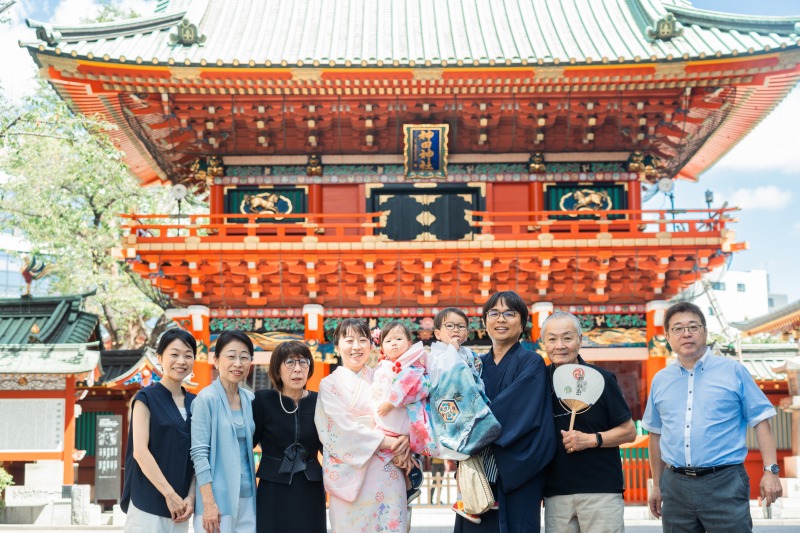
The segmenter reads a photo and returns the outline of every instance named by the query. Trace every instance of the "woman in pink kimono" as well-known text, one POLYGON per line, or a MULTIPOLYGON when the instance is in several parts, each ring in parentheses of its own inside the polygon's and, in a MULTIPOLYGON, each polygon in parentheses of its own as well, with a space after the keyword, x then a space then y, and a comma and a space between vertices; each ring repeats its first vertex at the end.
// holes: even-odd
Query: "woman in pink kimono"
POLYGON ((345 319, 336 328, 332 339, 343 364, 321 381, 315 416, 315 422, 323 450, 323 481, 330 498, 330 520, 333 533, 375 532, 406 533, 408 526, 406 492, 403 472, 392 461, 393 456, 400 458, 401 467, 408 466, 410 449, 407 434, 396 437, 388 436, 376 428, 371 409, 370 394, 374 371, 366 365, 370 351, 369 327, 363 320, 345 319), (389 449, 391 453, 380 452, 389 449))

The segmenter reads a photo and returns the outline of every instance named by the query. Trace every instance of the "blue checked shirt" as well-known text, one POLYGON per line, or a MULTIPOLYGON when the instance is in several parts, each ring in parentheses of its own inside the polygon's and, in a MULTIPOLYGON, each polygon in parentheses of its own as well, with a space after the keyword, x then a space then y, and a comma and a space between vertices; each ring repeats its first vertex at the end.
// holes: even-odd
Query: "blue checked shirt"
POLYGON ((692 370, 683 369, 678 360, 655 374, 642 423, 649 432, 660 434, 660 448, 662 460, 669 465, 680 467, 704 467, 743 463, 747 454, 746 439, 746 425, 753 427, 762 421, 776 415, 774 408, 743 365, 736 361, 720 356, 713 356, 708 348, 692 370))

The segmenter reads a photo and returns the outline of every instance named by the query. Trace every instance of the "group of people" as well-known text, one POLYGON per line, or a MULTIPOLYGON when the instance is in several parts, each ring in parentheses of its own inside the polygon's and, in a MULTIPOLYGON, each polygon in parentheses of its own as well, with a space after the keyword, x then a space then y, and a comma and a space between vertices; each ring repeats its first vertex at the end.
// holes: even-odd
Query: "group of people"
POLYGON ((196 340, 187 331, 172 328, 163 334, 156 351, 163 372, 160 382, 140 390, 133 400, 123 493, 121 505, 127 516, 125 532, 186 532, 193 514, 194 532, 326 532, 325 492, 318 457, 321 445, 314 422, 318 394, 306 389, 308 377, 313 374, 314 361, 308 347, 302 342, 290 341, 277 345, 270 358, 269 376, 274 388, 253 393, 242 386, 249 372, 254 356, 254 345, 245 333, 237 330, 225 331, 217 338, 212 360, 219 377, 196 395, 185 390, 181 384, 192 372, 197 350, 196 340), (260 443, 262 456, 256 472, 253 448, 260 443))
MULTIPOLYGON (((376 368, 370 367, 371 333, 365 320, 345 318, 336 327, 332 340, 342 364, 320 382, 318 395, 305 387, 315 365, 308 347, 300 342, 283 342, 272 353, 268 372, 274 389, 251 392, 242 386, 253 360, 253 344, 243 331, 224 331, 217 339, 212 361, 220 376, 196 396, 180 385, 193 369, 197 346, 190 333, 177 329, 164 332, 156 352, 163 370, 161 381, 138 392, 133 402, 122 506, 128 514, 125 531, 186 531, 193 514, 195 532, 273 532, 320 533, 326 530, 326 492, 334 533, 366 531, 404 533, 409 529, 409 499, 415 495, 416 454, 445 458, 478 456, 497 505, 477 517, 457 508, 454 532, 539 532, 543 502, 546 532, 624 532, 624 483, 618 447, 637 437, 631 413, 613 373, 586 363, 580 354, 582 335, 579 320, 570 313, 556 312, 543 321, 541 342, 551 364, 519 343, 529 318, 526 302, 512 290, 494 293, 482 308, 482 321, 492 345, 487 354, 475 356, 460 346, 467 337, 467 315, 455 308, 444 309, 434 321, 436 339, 456 349, 464 360, 466 380, 446 381, 449 388, 464 381, 464 393, 454 394, 463 405, 463 417, 441 434, 442 419, 449 423, 460 418, 436 396, 437 378, 426 373, 426 360, 441 352, 426 353, 401 323, 388 324, 380 334, 381 360, 376 368), (577 415, 555 394, 553 372, 564 364, 582 365, 599 371, 605 384, 599 400, 577 415), (263 454, 256 472, 252 448, 259 443, 263 454)), ((664 531, 752 531, 749 509, 749 480, 744 469, 746 425, 753 426, 765 466, 760 488, 766 506, 782 495, 775 446, 768 420, 776 411, 740 363, 710 354, 703 311, 691 303, 678 303, 665 312, 664 327, 677 361, 655 375, 642 424, 650 433, 650 459, 654 482, 649 502, 652 513, 663 520, 664 531)))

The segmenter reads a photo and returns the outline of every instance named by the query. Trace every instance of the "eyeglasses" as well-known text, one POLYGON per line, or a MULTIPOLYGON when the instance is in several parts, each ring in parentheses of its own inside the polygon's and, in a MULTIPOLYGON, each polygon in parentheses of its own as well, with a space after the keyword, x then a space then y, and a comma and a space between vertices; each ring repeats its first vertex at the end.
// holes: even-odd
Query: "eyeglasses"
POLYGON ((490 319, 498 319, 501 315, 507 320, 511 320, 515 318, 518 313, 512 310, 508 310, 501 312, 497 310, 491 310, 487 312, 486 317, 490 319))
POLYGON ((300 359, 287 359, 282 362, 288 368, 293 369, 298 363, 301 368, 305 368, 309 367, 310 363, 309 359, 302 358, 300 359))
POLYGON ((230 354, 225 356, 227 360, 232 364, 238 360, 242 365, 247 364, 252 361, 252 357, 248 355, 238 355, 230 354))
POLYGON ((466 331, 467 329, 467 325, 465 324, 457 324, 450 322, 444 324, 444 327, 449 331, 455 331, 453 330, 462 331, 466 331))
POLYGON ((690 334, 694 335, 703 329, 703 326, 697 324, 693 324, 688 326, 677 326, 670 329, 671 333, 675 336, 680 336, 684 334, 688 330, 690 334))

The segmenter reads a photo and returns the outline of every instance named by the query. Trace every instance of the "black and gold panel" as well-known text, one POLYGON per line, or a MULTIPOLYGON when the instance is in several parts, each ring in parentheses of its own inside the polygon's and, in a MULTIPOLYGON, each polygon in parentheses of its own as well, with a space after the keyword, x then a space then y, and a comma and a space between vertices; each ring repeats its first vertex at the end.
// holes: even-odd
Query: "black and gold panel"
POLYGON ((381 211, 386 212, 381 219, 384 225, 381 232, 391 240, 400 241, 462 240, 471 238, 476 230, 471 224, 471 218, 468 212, 472 210, 482 210, 483 206, 482 188, 457 185, 442 184, 431 188, 424 188, 404 186, 381 186, 368 189, 368 208, 373 212, 381 211))
MULTIPOLYGON (((307 189, 303 187, 283 187, 279 188, 263 187, 232 187, 225 190, 225 214, 267 214, 279 216, 261 219, 257 219, 258 222, 293 223, 299 220, 295 218, 281 216, 279 215, 301 214, 307 212, 307 189)), ((231 223, 244 223, 246 219, 230 219, 231 223)))
MULTIPOLYGON (((560 183, 558 184, 545 184, 544 188, 545 204, 545 209, 549 211, 577 211, 582 213, 578 215, 566 214, 562 215, 556 214, 552 215, 548 218, 558 220, 593 219, 599 218, 596 213, 604 211, 624 210, 628 208, 628 200, 627 183, 594 183, 588 184, 560 183)), ((623 214, 612 214, 607 217, 611 220, 624 218, 623 214)))

